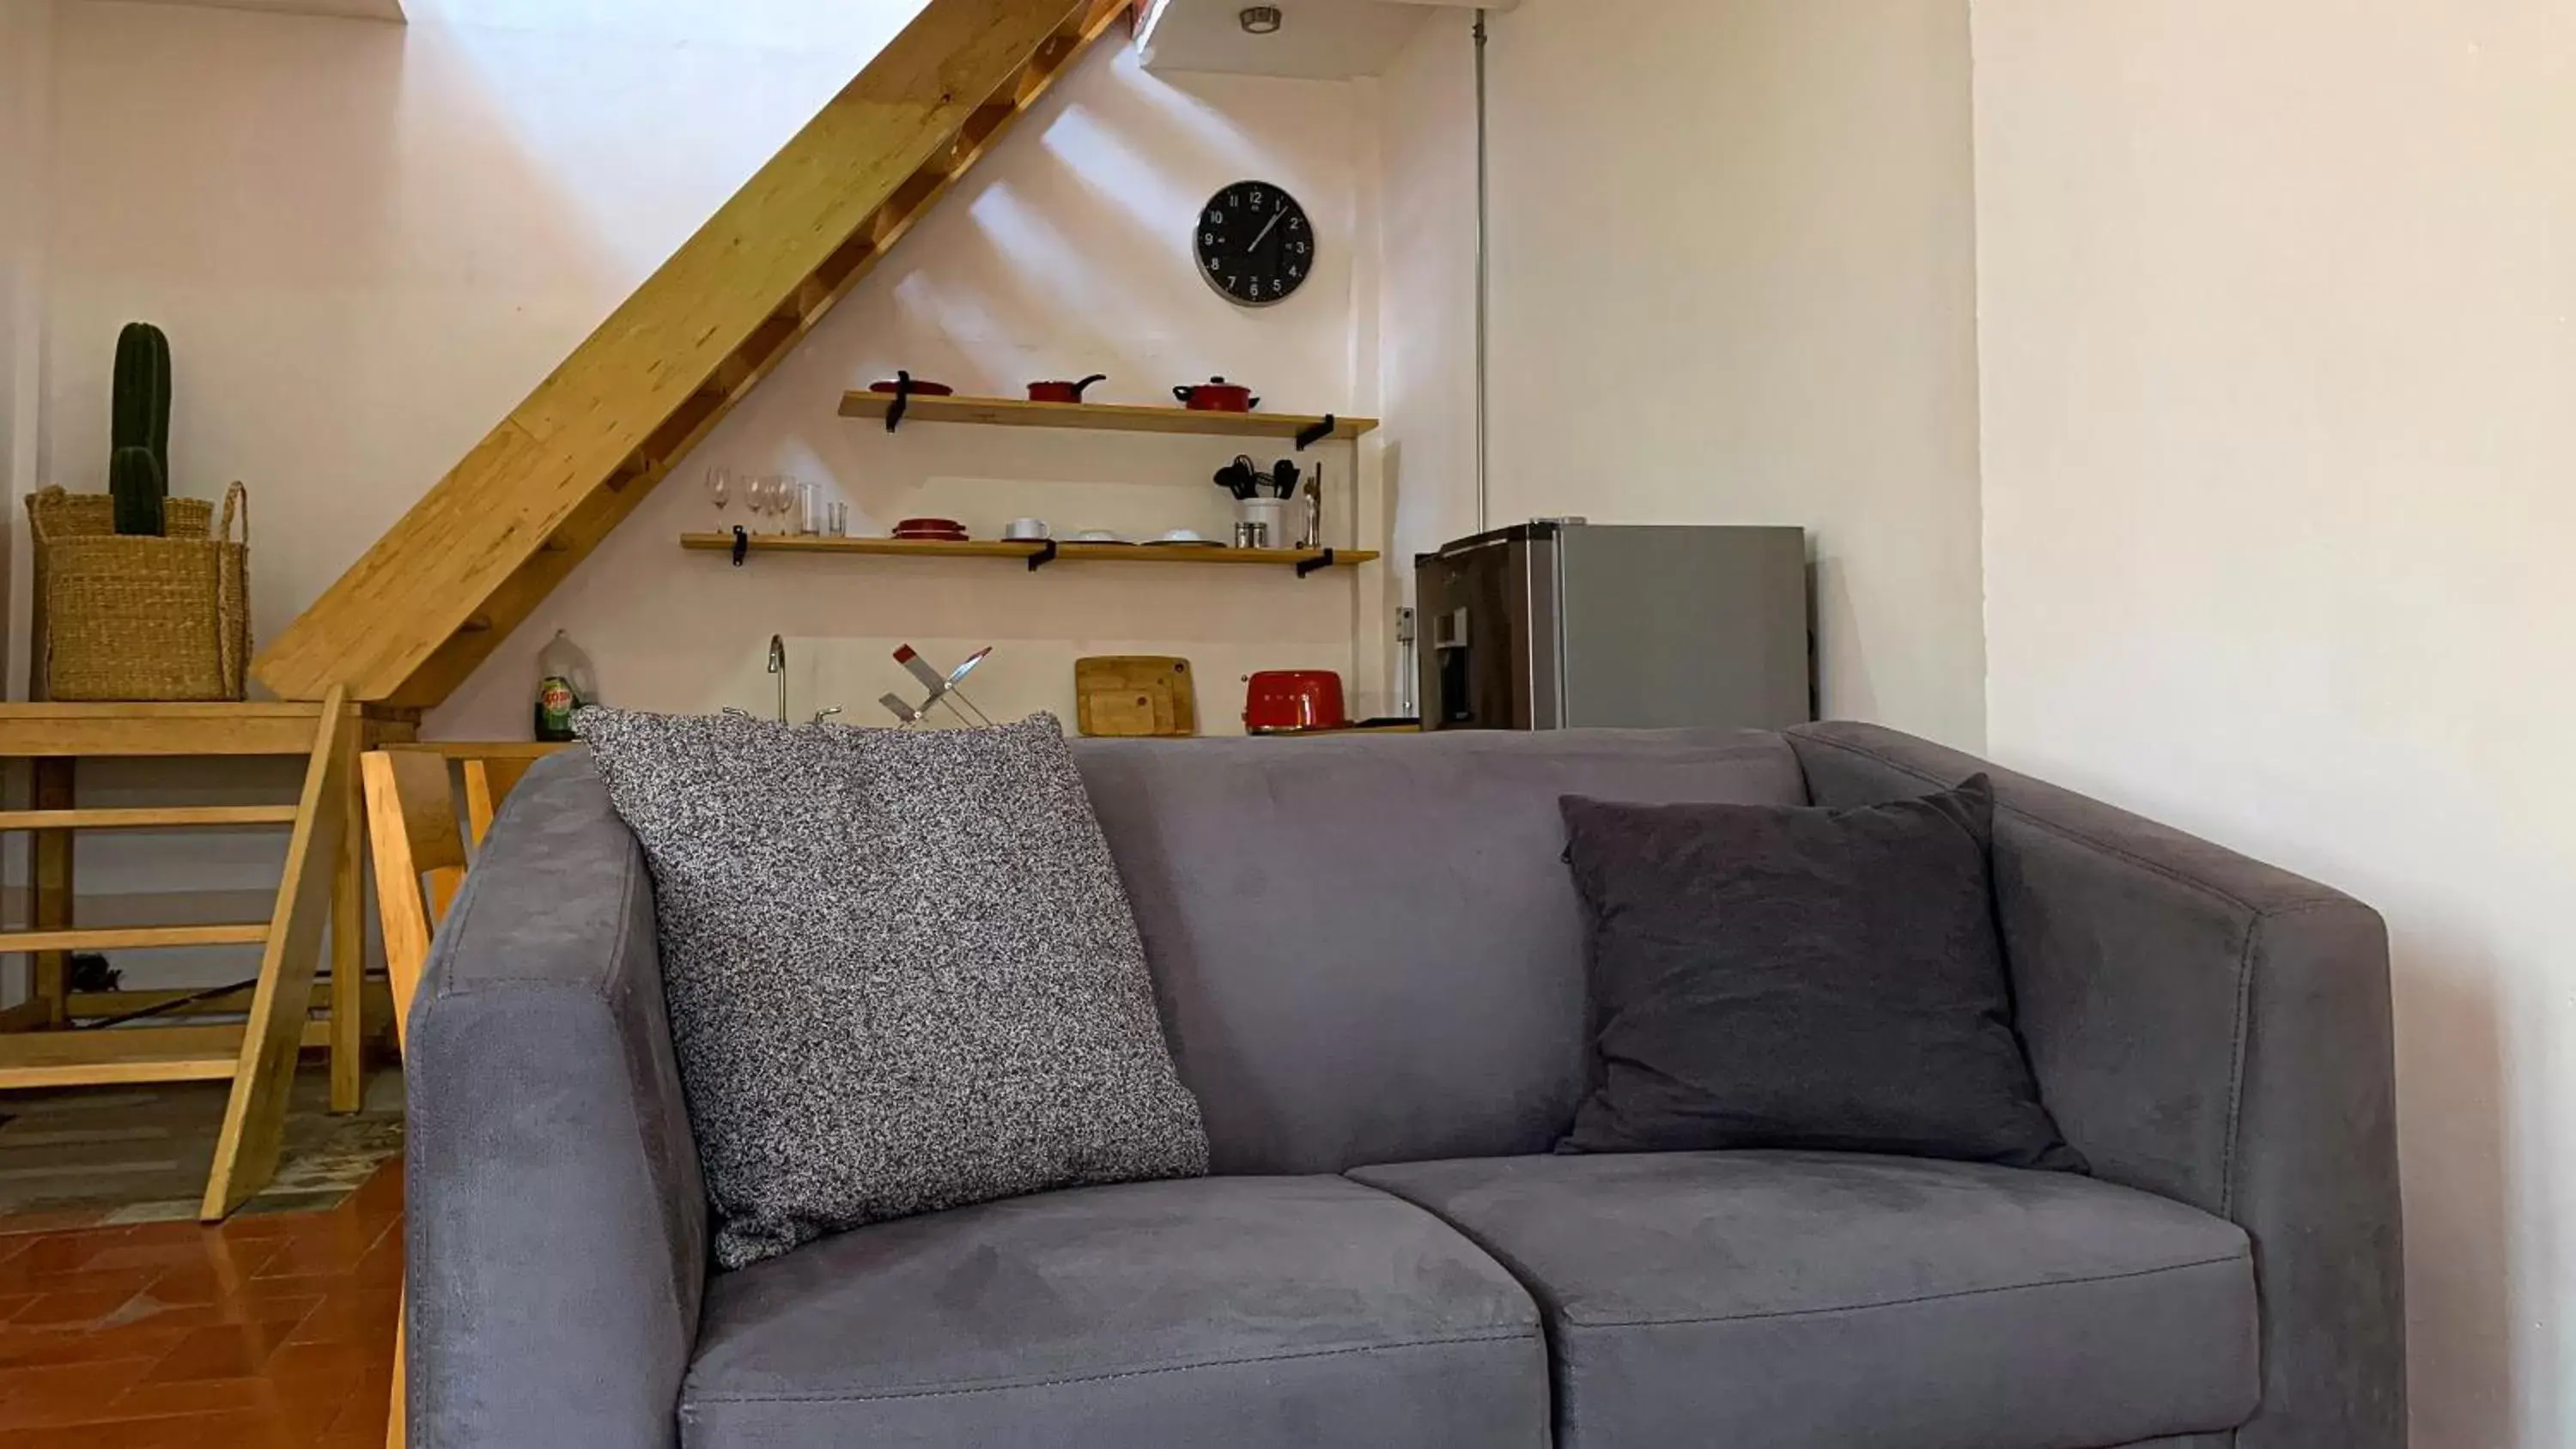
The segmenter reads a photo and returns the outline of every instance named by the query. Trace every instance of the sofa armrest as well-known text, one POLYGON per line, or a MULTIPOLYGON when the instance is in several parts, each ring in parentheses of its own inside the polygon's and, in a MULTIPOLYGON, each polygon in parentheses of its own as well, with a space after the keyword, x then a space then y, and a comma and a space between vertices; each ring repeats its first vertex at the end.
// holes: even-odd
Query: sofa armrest
POLYGON ((2370 908, 2320 885, 2122 811, 1891 730, 1830 723, 1790 730, 1817 805, 1865 804, 1949 787, 1982 770, 1996 783, 1995 893, 2020 1023, 2046 1103, 2099 1176, 2198 1206, 2243 1226, 2253 1243, 2262 1304, 2263 1407, 2235 1438, 2241 1449, 2400 1449, 2405 1442, 2404 1333, 2388 955, 2383 922, 2370 908))
POLYGON ((707 1262, 705 1197, 665 1013, 650 878, 636 842, 615 815, 584 750, 541 762, 514 792, 437 939, 410 1024, 407 1075, 408 1408, 411 1444, 430 1449, 673 1444, 680 1384, 694 1347, 707 1262))

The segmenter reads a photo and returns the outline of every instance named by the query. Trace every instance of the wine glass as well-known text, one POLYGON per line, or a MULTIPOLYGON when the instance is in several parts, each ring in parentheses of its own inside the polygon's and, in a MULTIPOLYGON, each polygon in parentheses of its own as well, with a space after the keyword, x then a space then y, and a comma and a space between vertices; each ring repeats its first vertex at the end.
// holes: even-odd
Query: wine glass
POLYGON ((711 467, 706 474, 705 485, 708 495, 718 513, 718 532, 724 531, 724 514, 733 492, 733 479, 729 470, 722 467, 711 467))
POLYGON ((763 476, 746 474, 742 481, 742 492, 748 517, 747 522, 750 531, 756 533, 761 529, 761 516, 768 510, 769 480, 763 476))
POLYGON ((769 509, 778 521, 777 533, 785 534, 793 531, 786 521, 786 516, 798 501, 798 487, 795 478, 782 474, 769 477, 769 509))

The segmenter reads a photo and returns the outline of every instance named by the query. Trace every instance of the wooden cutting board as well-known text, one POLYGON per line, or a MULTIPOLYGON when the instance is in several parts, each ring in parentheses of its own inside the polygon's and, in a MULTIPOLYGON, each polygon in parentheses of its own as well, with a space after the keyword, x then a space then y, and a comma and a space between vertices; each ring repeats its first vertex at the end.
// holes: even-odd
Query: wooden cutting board
POLYGON ((1077 728, 1086 737, 1175 738, 1197 735, 1194 677, 1187 659, 1159 656, 1100 656, 1076 660, 1077 728))

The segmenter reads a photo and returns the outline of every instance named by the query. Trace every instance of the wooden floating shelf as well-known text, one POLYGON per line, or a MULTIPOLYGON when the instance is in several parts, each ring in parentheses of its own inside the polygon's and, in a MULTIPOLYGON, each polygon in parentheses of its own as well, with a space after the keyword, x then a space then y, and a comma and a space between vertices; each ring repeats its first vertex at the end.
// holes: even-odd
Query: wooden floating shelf
MULTIPOLYGON (((1308 566, 1353 567, 1380 559, 1378 551, 1338 549, 1242 549, 1218 545, 1149 545, 1058 542, 1055 546, 1055 560, 1139 564, 1211 564, 1245 566, 1308 566)), ((1034 559, 1046 551, 1047 544, 1004 540, 955 542, 755 534, 748 540, 751 552, 914 557, 1034 559)), ((693 533, 681 537, 685 549, 731 553, 736 541, 730 534, 693 533)))
MULTIPOLYGON (((1319 416, 1260 412, 1234 413, 1133 405, 1042 403, 1011 399, 913 395, 903 422, 941 422, 1029 428, 1053 428, 1141 433, 1292 440, 1325 420, 1319 416)), ((857 391, 846 394, 839 412, 846 418, 883 420, 895 400, 891 394, 857 391)), ((1328 440, 1352 441, 1380 426, 1376 419, 1337 416, 1328 440)))

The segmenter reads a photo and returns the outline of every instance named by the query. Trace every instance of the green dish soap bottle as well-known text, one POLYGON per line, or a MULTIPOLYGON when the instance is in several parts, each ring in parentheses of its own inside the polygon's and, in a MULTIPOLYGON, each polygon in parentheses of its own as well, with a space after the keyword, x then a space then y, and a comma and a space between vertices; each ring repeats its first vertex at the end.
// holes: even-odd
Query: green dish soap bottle
POLYGON ((539 654, 539 679, 534 708, 534 735, 539 742, 570 742, 576 738, 571 719, 575 710, 598 701, 591 660, 563 631, 559 630, 539 654))

